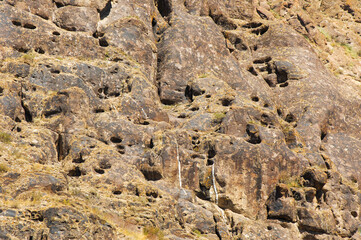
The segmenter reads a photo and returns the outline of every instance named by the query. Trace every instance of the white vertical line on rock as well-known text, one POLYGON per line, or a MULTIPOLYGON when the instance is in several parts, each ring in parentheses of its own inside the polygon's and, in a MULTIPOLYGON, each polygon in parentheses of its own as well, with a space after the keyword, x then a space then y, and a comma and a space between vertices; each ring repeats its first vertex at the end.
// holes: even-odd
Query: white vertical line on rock
POLYGON ((215 203, 218 204, 218 193, 216 188, 215 173, 214 175, 215 169, 215 161, 212 165, 212 181, 215 194, 215 203))
POLYGON ((179 147, 177 141, 177 139, 175 139, 176 147, 177 160, 178 164, 178 168, 179 184, 181 190, 182 188, 181 173, 181 164, 179 154, 179 147))

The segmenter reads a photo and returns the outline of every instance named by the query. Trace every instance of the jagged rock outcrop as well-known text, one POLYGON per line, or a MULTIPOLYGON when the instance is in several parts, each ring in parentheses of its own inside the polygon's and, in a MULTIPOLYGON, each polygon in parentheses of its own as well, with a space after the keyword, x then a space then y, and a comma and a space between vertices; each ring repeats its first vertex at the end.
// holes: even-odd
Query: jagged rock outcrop
POLYGON ((295 239, 361 239, 361 160, 360 82, 361 70, 361 6, 359 1, 293 1, 133 0, 71 0, 5 0, 0 2, 0 214, 3 220, 0 224, 0 239, 295 239))

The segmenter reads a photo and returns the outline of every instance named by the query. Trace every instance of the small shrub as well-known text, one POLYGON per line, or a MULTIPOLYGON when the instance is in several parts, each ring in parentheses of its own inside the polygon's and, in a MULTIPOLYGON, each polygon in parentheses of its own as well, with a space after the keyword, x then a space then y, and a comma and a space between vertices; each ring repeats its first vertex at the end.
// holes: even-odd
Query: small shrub
POLYGON ((9 171, 9 167, 6 165, 2 163, 0 163, 0 173, 5 173, 9 171))
POLYGON ((10 143, 11 141, 11 135, 7 133, 1 132, 0 133, 0 141, 4 143, 10 143))
POLYGON ((159 228, 155 227, 145 227, 143 230, 144 235, 148 236, 147 237, 147 239, 155 239, 162 240, 164 239, 164 235, 162 231, 159 228))
POLYGON ((196 229, 192 231, 194 234, 198 236, 198 237, 202 235, 200 231, 197 229, 196 229))
POLYGON ((23 55, 22 56, 23 61, 30 64, 34 61, 35 57, 36 56, 34 51, 28 51, 30 52, 26 53, 23 55))
POLYGON ((331 41, 332 39, 332 38, 328 32, 323 28, 321 27, 317 27, 317 28, 319 31, 320 32, 324 35, 327 40, 327 41, 331 41))
POLYGON ((281 174, 279 180, 280 183, 284 183, 285 184, 289 187, 302 187, 301 183, 300 182, 300 178, 298 176, 294 176, 290 177, 286 175, 288 174, 281 174))
POLYGON ((197 77, 200 78, 205 78, 209 76, 209 74, 205 73, 201 74, 197 77))
POLYGON ((226 114, 222 112, 216 112, 218 113, 214 113, 213 116, 213 117, 216 122, 220 122, 225 118, 226 114))
POLYGON ((352 47, 352 46, 346 43, 342 43, 340 44, 345 50, 345 52, 353 58, 355 58, 359 56, 359 52, 356 52, 352 47))

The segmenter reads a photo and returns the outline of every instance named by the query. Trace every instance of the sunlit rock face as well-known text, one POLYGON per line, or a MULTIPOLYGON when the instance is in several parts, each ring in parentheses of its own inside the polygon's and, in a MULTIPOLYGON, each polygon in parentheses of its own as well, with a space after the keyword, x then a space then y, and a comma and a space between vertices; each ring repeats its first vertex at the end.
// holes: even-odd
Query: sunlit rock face
POLYGON ((0 194, 1 208, 0 239, 280 239, 361 239, 361 160, 361 87, 361 1, 307 1, 151 0, 40 0, 0 0, 0 194))

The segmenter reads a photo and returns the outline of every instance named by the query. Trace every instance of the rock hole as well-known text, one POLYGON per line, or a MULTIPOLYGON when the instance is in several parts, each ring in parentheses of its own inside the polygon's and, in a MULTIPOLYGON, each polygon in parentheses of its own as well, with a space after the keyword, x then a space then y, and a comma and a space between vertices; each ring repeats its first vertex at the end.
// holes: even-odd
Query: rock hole
POLYGON ((100 20, 102 20, 107 17, 109 16, 110 12, 112 7, 111 0, 109 0, 106 5, 100 12, 99 15, 100 13, 100 20))
POLYGON ((100 40, 99 38, 99 45, 102 47, 108 47, 109 45, 109 44, 105 38, 101 38, 100 40))
POLYGON ((106 95, 108 95, 109 89, 108 85, 107 87, 106 85, 103 90, 103 93, 106 95))
POLYGON ((26 23, 26 25, 25 23, 23 27, 29 29, 36 29, 36 26, 32 24, 28 23, 26 23))
POLYGON ((125 154, 125 146, 121 145, 117 145, 116 147, 117 147, 119 153, 121 154, 125 154))
POLYGON ((194 111, 198 111, 199 109, 199 107, 193 107, 189 110, 194 111))
POLYGON ((31 49, 24 46, 14 46, 14 49, 19 52, 24 53, 30 52, 28 51, 31 49))
POLYGON ((253 100, 251 101, 258 102, 259 101, 259 97, 255 96, 251 98, 253 100))
POLYGON ((117 143, 115 144, 120 143, 122 142, 122 139, 118 137, 111 137, 110 140, 112 143, 117 143))
POLYGON ((269 56, 266 56, 266 57, 254 60, 253 62, 254 64, 258 64, 267 63, 271 61, 273 59, 269 56))
POLYGON ((214 17, 211 16, 216 24, 222 27, 223 29, 228 30, 233 30, 237 29, 237 25, 231 21, 227 18, 222 16, 221 17, 217 16, 212 16, 214 17))
POLYGON ((82 157, 81 153, 79 157, 80 158, 73 159, 73 161, 71 162, 79 164, 81 163, 84 163, 85 161, 82 157))
POLYGON ((94 168, 94 171, 99 174, 103 174, 106 172, 102 169, 96 168, 94 168))
POLYGON ((60 70, 55 69, 51 69, 50 72, 54 74, 60 74, 60 70))
POLYGON ((185 96, 188 100, 189 98, 189 101, 193 102, 193 91, 191 87, 190 86, 186 86, 185 92, 185 96))
POLYGON ((102 32, 95 31, 97 32, 93 33, 93 37, 96 38, 103 37, 104 35, 104 33, 102 32))
POLYGON ((210 159, 214 157, 215 157, 216 153, 215 147, 212 145, 210 145, 207 153, 208 156, 206 156, 210 159))
POLYGON ((25 120, 28 122, 32 122, 33 118, 32 115, 29 110, 28 107, 25 106, 22 100, 21 104, 24 110, 25 114, 25 120))
POLYGON ((162 16, 163 17, 165 18, 169 16, 172 11, 171 6, 171 2, 168 0, 156 0, 155 4, 159 11, 162 16))
POLYGON ((31 213, 31 220, 36 221, 42 222, 44 219, 43 215, 39 212, 33 211, 31 213))
POLYGON ((141 121, 140 124, 143 125, 149 125, 151 123, 148 121, 141 121))
POLYGON ((29 240, 33 240, 33 236, 29 236, 29 240))
POLYGON ((0 96, 3 96, 4 88, 0 87, 0 96))
POLYGON ((64 145, 63 135, 59 133, 58 136, 58 137, 55 143, 56 147, 57 155, 59 163, 62 160, 63 156, 67 154, 68 152, 68 150, 63 148, 66 148, 64 147, 65 143, 64 145))
POLYGON ((95 113, 102 113, 106 111, 103 109, 95 109, 95 113))
POLYGON ((157 192, 153 190, 154 191, 148 191, 146 192, 146 196, 156 198, 158 197, 158 193, 157 192))
POLYGON ((140 170, 144 176, 147 181, 157 181, 163 178, 163 177, 160 171, 156 168, 146 167, 144 167, 140 169, 140 170))
POLYGON ((253 66, 252 66, 248 68, 248 70, 252 75, 257 76, 258 76, 258 74, 253 66))
POLYGON ((211 159, 207 159, 207 161, 206 165, 209 166, 213 165, 214 163, 215 162, 211 159))
POLYGON ((186 113, 182 113, 177 117, 180 118, 186 118, 187 117, 186 113))
POLYGON ((73 177, 78 177, 82 175, 83 175, 83 174, 79 167, 75 167, 75 168, 71 170, 68 172, 68 176, 73 177))
POLYGON ((59 2, 55 2, 57 8, 65 7, 63 6, 65 5, 59 2))
POLYGON ((115 195, 119 195, 123 193, 122 192, 121 190, 113 190, 113 192, 111 192, 115 195))
POLYGON ((52 34, 56 36, 60 36, 60 33, 58 31, 54 31, 52 34))
POLYGON ((248 49, 246 45, 244 44, 240 38, 237 38, 235 41, 234 46, 235 44, 235 48, 241 51, 244 51, 248 49))
POLYGON ((314 236, 309 234, 304 237, 303 236, 303 240, 316 240, 318 239, 314 236))
POLYGON ((288 224, 284 223, 282 223, 280 224, 282 228, 284 228, 288 229, 289 228, 288 224))
POLYGON ((211 95, 208 94, 204 97, 208 98, 211 98, 211 95))
POLYGON ((154 146, 153 138, 152 140, 151 138, 149 145, 148 146, 149 148, 153 148, 154 146))
POLYGON ((221 99, 222 106, 228 106, 232 105, 233 100, 232 99, 224 98, 225 99, 221 99))
POLYGON ((252 30, 251 32, 257 35, 262 35, 268 31, 269 27, 264 25, 265 26, 262 26, 259 28, 252 30))
POLYGON ((358 215, 356 211, 351 211, 351 215, 356 218, 358 215))
POLYGON ((13 19, 12 24, 16 26, 21 26, 21 22, 16 20, 14 20, 13 19))
POLYGON ((53 110, 45 111, 44 114, 45 118, 49 118, 53 116, 54 115, 60 114, 62 111, 61 107, 59 107, 53 110))
POLYGON ((205 159, 205 157, 199 154, 192 154, 191 157, 193 159, 197 158, 201 159, 205 159))
POLYGON ((273 227, 271 226, 267 226, 267 230, 269 230, 269 231, 273 229, 273 227))
POLYGON ((152 20, 152 26, 153 28, 157 25, 157 21, 154 17, 152 20))
POLYGON ((282 112, 281 109, 277 109, 277 114, 280 116, 282 116, 282 112))
POLYGON ((244 28, 257 28, 263 25, 262 23, 258 22, 252 22, 248 23, 242 26, 244 28))
POLYGON ((354 16, 354 11, 349 4, 344 4, 340 6, 343 10, 347 12, 353 16, 354 16))
POLYGON ((264 104, 264 108, 268 108, 269 106, 269 104, 264 104))
MULTIPOLYGON (((288 79, 288 75, 286 71, 282 70, 276 69, 277 81, 279 83, 286 83, 286 82, 288 79)), ((286 87, 288 85, 287 83, 286 87)), ((280 87, 282 87, 281 84, 280 87)))
POLYGON ((22 130, 20 127, 16 127, 16 131, 19 132, 23 131, 22 130))
POLYGON ((39 47, 35 49, 35 53, 36 52, 40 54, 44 54, 46 52, 41 48, 39 47))
POLYGON ((290 113, 286 115, 285 121, 289 123, 294 122, 296 121, 296 117, 291 113, 290 113))
POLYGON ((327 136, 327 132, 325 130, 321 130, 321 141, 325 139, 324 138, 327 136))
POLYGON ((246 131, 246 132, 249 137, 246 141, 252 144, 259 144, 261 143, 261 139, 259 135, 258 129, 253 125, 251 124, 247 124, 246 131))
POLYGON ((281 87, 287 87, 289 85, 288 82, 286 82, 279 85, 281 87))
POLYGON ((161 103, 165 105, 173 105, 177 102, 176 101, 168 99, 161 99, 161 103))
MULTIPOLYGON (((325 161, 325 165, 327 169, 331 169, 331 167, 329 163, 325 161)), ((325 160, 325 159, 324 158, 324 160, 325 160)))
POLYGON ((293 198, 297 201, 298 201, 302 200, 302 196, 300 192, 296 191, 292 191, 293 198))
POLYGON ((265 125, 266 126, 270 126, 268 125, 272 126, 273 124, 271 118, 266 114, 262 114, 261 117, 261 124, 265 125))

